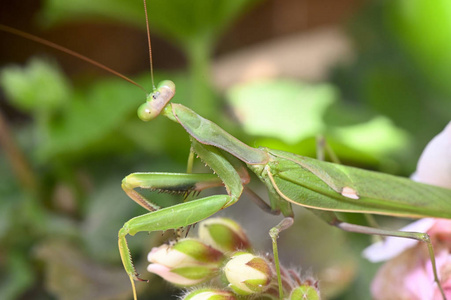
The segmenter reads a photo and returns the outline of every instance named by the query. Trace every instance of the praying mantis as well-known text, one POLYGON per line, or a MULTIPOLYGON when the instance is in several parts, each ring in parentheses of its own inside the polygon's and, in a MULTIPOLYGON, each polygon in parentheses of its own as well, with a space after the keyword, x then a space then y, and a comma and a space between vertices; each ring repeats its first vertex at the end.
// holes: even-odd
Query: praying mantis
POLYGON ((270 211, 282 213, 287 219, 293 217, 292 204, 303 206, 330 224, 347 231, 360 233, 416 239, 427 243, 433 265, 435 281, 440 285, 434 260, 433 248, 427 235, 423 233, 394 231, 351 224, 340 221, 334 212, 366 213, 415 218, 430 217, 451 218, 451 190, 415 182, 408 179, 317 160, 283 151, 266 148, 252 148, 243 143, 209 120, 202 117, 183 105, 169 102, 175 93, 175 84, 171 81, 163 81, 138 109, 138 115, 142 121, 151 121, 160 114, 180 124, 191 137, 191 151, 210 167, 215 174, 167 173, 134 173, 123 179, 122 186, 128 196, 150 212, 132 219, 125 223, 119 232, 119 248, 125 269, 131 280, 141 280, 134 269, 125 235, 134 235, 142 230, 147 232, 173 229, 192 225, 237 202, 250 178, 246 170, 251 170, 268 189, 270 211), (160 209, 134 189, 143 188, 158 191, 199 192, 207 188, 221 186, 226 186, 227 194, 211 196, 160 209))
MULTIPOLYGON (((364 213, 416 218, 429 217, 451 218, 451 190, 414 182, 408 179, 359 169, 321 161, 287 152, 268 148, 253 148, 240 141, 211 121, 204 118, 185 106, 170 102, 175 94, 175 84, 167 79, 158 85, 138 109, 138 117, 144 121, 150 121, 161 115, 181 125, 188 134, 191 141, 191 150, 190 161, 196 155, 212 169, 213 173, 167 173, 133 173, 123 179, 122 188, 131 199, 149 211, 126 222, 118 234, 118 243, 121 259, 132 284, 135 299, 137 298, 134 284, 134 280, 141 280, 134 267, 126 239, 127 235, 134 235, 139 232, 148 232, 166 230, 189 226, 207 218, 219 211, 232 205, 238 201, 250 179, 248 171, 253 172, 266 187, 269 197, 268 210, 274 213, 280 213, 288 220, 294 217, 292 204, 303 206, 328 223, 346 231, 416 239, 426 243, 431 257, 434 277, 445 300, 445 296, 437 274, 432 246, 427 235, 422 233, 392 231, 341 222, 334 212, 364 213), (157 191, 195 193, 217 186, 225 186, 227 193, 200 198, 168 207, 160 208, 135 189, 142 188, 157 191)), ((287 221, 271 231, 273 240, 277 238, 278 231, 291 221, 287 221)))

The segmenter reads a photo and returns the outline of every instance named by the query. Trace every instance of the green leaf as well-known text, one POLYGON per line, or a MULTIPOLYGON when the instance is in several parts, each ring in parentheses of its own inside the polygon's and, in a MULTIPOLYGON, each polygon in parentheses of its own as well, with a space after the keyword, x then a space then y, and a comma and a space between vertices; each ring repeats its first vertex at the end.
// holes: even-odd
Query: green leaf
POLYGON ((145 30, 145 22, 143 10, 143 3, 139 1, 107 0, 97 0, 93 1, 89 0, 74 0, 70 1, 60 0, 45 0, 42 11, 39 17, 39 21, 46 26, 51 26, 57 24, 83 20, 84 19, 102 19, 106 20, 111 19, 118 21, 125 22, 141 27, 145 30))
MULTIPOLYGON (((179 0, 150 0, 148 4, 149 21, 152 29, 176 39, 178 43, 187 44, 200 38, 216 39, 219 33, 250 5, 259 0, 195 0, 191 1, 179 0)), ((106 0, 74 0, 70 1, 58 0, 46 0, 40 20, 48 25, 70 21, 78 21, 83 18, 110 19, 116 20, 134 25, 145 31, 144 7, 142 1, 106 0)))
POLYGON ((266 80, 233 87, 227 94, 229 102, 232 106, 237 117, 242 124, 245 131, 249 134, 270 137, 276 137, 289 144, 293 144, 310 136, 317 135, 325 129, 325 125, 322 119, 326 109, 337 99, 337 93, 334 87, 327 84, 309 85, 288 80, 266 80))
POLYGON ((405 148, 409 143, 409 136, 407 132, 397 127, 387 118, 382 116, 378 116, 364 123, 338 128, 334 128, 335 137, 346 145, 356 149, 379 157, 405 148))
POLYGON ((71 91, 68 82, 57 65, 47 61, 39 59, 33 59, 24 67, 12 66, 2 69, 0 73, 0 84, 5 91, 7 98, 18 108, 26 112, 51 112, 63 106, 70 97, 71 91))
MULTIPOLYGON (((79 153, 87 147, 105 139, 109 135, 122 125, 144 99, 144 94, 137 88, 127 83, 123 83, 118 80, 108 80, 97 83, 86 92, 78 92, 71 101, 64 114, 50 123, 48 130, 48 141, 39 148, 38 157, 45 161, 64 152, 79 153)), ((118 140, 121 136, 115 136, 118 140)))
POLYGON ((418 0, 411 0, 409 1, 394 1, 388 2, 386 13, 386 18, 387 22, 402 43, 406 52, 413 56, 414 60, 428 74, 427 78, 444 89, 451 93, 449 82, 451 78, 451 21, 450 17, 451 13, 451 2, 447 0, 426 1, 418 0))
POLYGON ((243 10, 251 4, 256 2, 256 0, 218 0, 214 1, 208 0, 197 0, 193 1, 177 0, 168 1, 166 0, 153 0, 149 2, 149 14, 151 24, 156 27, 159 31, 175 38, 185 44, 190 44, 192 39, 196 39, 200 37, 206 37, 209 39, 215 39, 243 10))

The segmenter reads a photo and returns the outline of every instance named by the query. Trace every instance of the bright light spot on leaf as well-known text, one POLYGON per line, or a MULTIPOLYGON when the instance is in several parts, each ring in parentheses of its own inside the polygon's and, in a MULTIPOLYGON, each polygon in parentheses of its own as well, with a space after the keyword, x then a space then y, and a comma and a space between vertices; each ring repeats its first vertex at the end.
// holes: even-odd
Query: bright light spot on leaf
POLYGON ((387 118, 383 116, 378 116, 365 123, 349 126, 339 128, 334 131, 338 139, 345 144, 358 150, 376 155, 380 155, 403 148, 409 142, 408 134, 403 130, 397 127, 387 118))
POLYGON ((238 118, 243 125, 244 130, 249 134, 270 137, 276 137, 287 143, 292 144, 296 143, 308 137, 317 135, 324 130, 325 126, 323 119, 323 115, 326 110, 335 100, 337 96, 337 92, 333 86, 326 84, 310 85, 288 80, 266 80, 243 85, 236 86, 229 91, 228 98, 238 118))

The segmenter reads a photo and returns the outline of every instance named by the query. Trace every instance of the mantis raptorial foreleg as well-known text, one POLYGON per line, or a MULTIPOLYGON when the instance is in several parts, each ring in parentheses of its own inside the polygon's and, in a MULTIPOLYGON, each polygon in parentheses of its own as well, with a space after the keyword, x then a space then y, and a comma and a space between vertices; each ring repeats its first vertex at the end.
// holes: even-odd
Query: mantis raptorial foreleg
POLYGON ((128 234, 132 236, 139 232, 166 231, 164 230, 174 229, 198 222, 210 216, 225 207, 230 200, 230 196, 226 195, 215 195, 172 206, 155 211, 133 218, 124 224, 119 233, 119 246, 121 257, 127 272, 133 279, 140 280, 134 269, 125 237, 128 234))
POLYGON ((134 218, 125 223, 118 235, 119 248, 122 260, 127 273, 132 281, 140 279, 133 265, 126 239, 126 235, 134 235, 142 230, 147 232, 174 229, 187 226, 198 222, 212 215, 218 211, 236 202, 239 198, 243 189, 243 183, 247 183, 249 179, 246 171, 239 166, 238 162, 231 162, 216 148, 207 145, 203 145, 192 139, 192 150, 217 174, 191 174, 169 173, 135 173, 128 176, 123 180, 122 186, 125 192, 136 202, 152 212, 134 218), (200 191, 206 188, 223 185, 227 188, 227 195, 219 195, 202 198, 161 209, 135 190, 135 188, 144 188, 152 190, 181 193, 188 193, 192 191, 200 191))
POLYGON ((133 173, 124 178, 122 182, 122 188, 131 199, 149 211, 155 211, 161 208, 152 202, 134 189, 138 188, 147 189, 153 191, 158 191, 162 192, 187 194, 199 192, 207 188, 215 187, 223 185, 222 181, 215 174, 195 174, 173 173, 133 173))

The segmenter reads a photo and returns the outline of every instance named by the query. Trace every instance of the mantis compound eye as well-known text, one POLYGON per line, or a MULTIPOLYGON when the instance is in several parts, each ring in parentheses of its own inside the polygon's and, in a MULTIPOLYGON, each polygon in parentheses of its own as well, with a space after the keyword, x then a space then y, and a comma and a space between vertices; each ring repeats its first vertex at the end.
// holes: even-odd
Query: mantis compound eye
POLYGON ((152 120, 160 113, 152 109, 151 105, 149 105, 149 102, 147 102, 143 104, 138 108, 138 116, 141 120, 147 122, 152 120))
POLYGON ((169 80, 163 80, 165 81, 161 81, 158 85, 158 90, 166 94, 166 97, 170 97, 171 98, 174 96, 175 92, 175 85, 173 81, 169 80))

